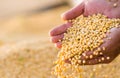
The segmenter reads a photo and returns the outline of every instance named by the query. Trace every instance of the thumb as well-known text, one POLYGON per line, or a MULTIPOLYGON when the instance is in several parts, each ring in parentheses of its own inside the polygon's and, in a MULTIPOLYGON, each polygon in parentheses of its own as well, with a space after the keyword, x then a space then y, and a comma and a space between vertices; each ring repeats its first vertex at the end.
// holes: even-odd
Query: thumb
POLYGON ((62 14, 61 16, 63 20, 68 20, 78 17, 76 16, 80 16, 84 11, 84 2, 81 2, 81 3, 74 7, 68 11, 62 14))

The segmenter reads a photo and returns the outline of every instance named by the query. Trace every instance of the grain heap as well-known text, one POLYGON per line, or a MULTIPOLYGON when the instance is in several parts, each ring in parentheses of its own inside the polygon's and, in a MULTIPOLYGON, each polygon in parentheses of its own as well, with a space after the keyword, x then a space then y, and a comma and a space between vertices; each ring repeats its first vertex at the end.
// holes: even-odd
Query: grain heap
POLYGON ((44 40, 37 39, 27 40, 25 42, 23 41, 10 44, 4 44, 4 46, 0 47, 0 78, 57 78, 52 75, 51 74, 51 68, 53 65, 53 63, 52 63, 56 57, 54 57, 58 54, 57 53, 58 50, 53 47, 49 42, 47 39, 47 38, 46 36, 44 40), (42 47, 41 45, 42 43, 42 47))
MULTIPOLYGON (((118 27, 120 24, 120 19, 110 19, 103 15, 99 14, 95 15, 94 15, 87 17, 85 17, 82 15, 70 21, 71 22, 73 26, 67 29, 67 33, 64 34, 64 37, 62 43, 62 47, 58 55, 58 59, 55 63, 56 65, 53 73, 59 77, 57 78, 81 78, 81 74, 80 72, 82 71, 79 65, 79 64, 83 64, 83 65, 87 62, 83 60, 83 61, 80 60, 81 56, 81 54, 87 51, 93 51, 95 55, 99 55, 97 54, 101 53, 101 50, 105 50, 105 47, 101 48, 97 48, 103 43, 104 43, 103 38, 107 38, 106 33, 110 33, 110 29, 116 27, 118 27), (68 61, 70 63, 67 63, 68 61), (66 61, 67 59, 67 62, 66 61)), ((92 58, 92 56, 86 56, 86 58, 92 58)), ((108 56, 106 59, 108 58, 111 59, 108 56)))

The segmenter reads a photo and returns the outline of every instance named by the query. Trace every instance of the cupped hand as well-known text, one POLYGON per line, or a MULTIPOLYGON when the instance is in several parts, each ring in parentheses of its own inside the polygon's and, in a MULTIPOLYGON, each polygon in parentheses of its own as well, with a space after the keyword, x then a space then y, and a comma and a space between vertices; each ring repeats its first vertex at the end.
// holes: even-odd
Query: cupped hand
MULTIPOLYGON (((109 0, 83 0, 83 2, 66 12, 62 14, 62 19, 65 20, 70 20, 76 18, 76 17, 81 15, 82 13, 84 16, 88 16, 94 14, 100 13, 107 16, 109 18, 120 18, 120 7, 119 3, 120 5, 120 0, 111 0, 109 3, 109 0)), ((106 42, 99 47, 103 47, 103 45, 106 49, 107 50, 103 51, 103 54, 102 55, 96 56, 93 55, 93 52, 85 52, 85 54, 89 56, 92 55, 95 56, 92 59, 87 59, 83 56, 82 55, 81 60, 85 60, 86 61, 86 65, 102 63, 108 63, 112 61, 120 52, 119 52, 120 50, 118 50, 120 45, 120 38, 117 37, 120 37, 120 28, 116 29, 117 28, 113 28, 111 31, 111 32, 108 37, 109 37, 113 38, 111 40, 105 39, 104 39, 105 41, 106 42), (103 58, 103 57, 106 59, 102 60, 104 61, 98 62, 98 60, 103 58), (110 57, 110 59, 107 58, 110 57)), ((61 48, 62 46, 61 41, 64 36, 65 31, 66 33, 67 28, 71 27, 72 25, 71 23, 67 22, 67 23, 60 25, 50 31, 51 40, 54 44, 55 42, 56 47, 61 48)))
POLYGON ((87 65, 102 64, 100 63, 105 64, 110 63, 112 61, 120 54, 120 27, 118 28, 112 28, 110 31, 110 33, 107 33, 107 37, 103 39, 104 41, 104 43, 100 45, 97 49, 96 47, 96 51, 98 49, 100 49, 100 53, 99 51, 97 55, 93 53, 95 52, 94 51, 90 51, 86 52, 81 55, 81 60, 80 58, 81 62, 80 65, 84 65, 82 64, 87 65), (85 63, 82 62, 85 61, 85 63))
MULTIPOLYGON (((86 16, 99 13, 103 14, 109 17, 110 18, 120 18, 120 12, 119 14, 120 10, 120 5, 119 5, 115 7, 114 4, 120 4, 120 1, 114 0, 113 1, 111 0, 111 2, 108 2, 108 0, 84 0, 83 2, 73 8, 66 12, 62 14, 62 19, 65 20, 70 20, 76 18, 76 17, 81 15, 82 13, 85 17, 86 16)), ((61 48, 61 42, 58 41, 61 40, 62 40, 63 36, 63 35, 70 26, 73 26, 69 23, 65 23, 67 24, 63 24, 58 26, 50 31, 51 41, 56 44, 57 47, 60 48, 61 48)))

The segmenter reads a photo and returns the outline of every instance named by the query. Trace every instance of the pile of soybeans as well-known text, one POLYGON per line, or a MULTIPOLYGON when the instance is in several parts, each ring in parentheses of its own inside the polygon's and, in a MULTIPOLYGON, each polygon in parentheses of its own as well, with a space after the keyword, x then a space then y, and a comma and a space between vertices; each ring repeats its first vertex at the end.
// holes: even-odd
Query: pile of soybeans
POLYGON ((46 36, 44 40, 38 39, 34 39, 22 41, 14 43, 11 43, 3 44, 3 46, 0 46, 0 78, 57 78, 52 75, 51 74, 51 69, 53 66, 53 62, 56 57, 54 57, 58 54, 57 53, 58 50, 53 47, 55 46, 52 46, 46 38, 46 36))
MULTIPOLYGON (((103 15, 99 14, 95 15, 93 15, 91 16, 85 17, 82 15, 74 19, 68 21, 72 23, 72 27, 68 28, 66 34, 65 32, 64 37, 62 41, 62 47, 58 55, 58 58, 56 62, 55 61, 56 66, 54 68, 53 74, 54 74, 59 78, 82 78, 81 72, 84 71, 81 68, 80 64, 84 64, 83 65, 87 62, 84 60, 79 60, 81 59, 81 55, 85 52, 89 51, 93 51, 94 55, 98 55, 98 54, 102 53, 102 51, 106 49, 105 47, 99 48, 98 47, 102 44, 104 43, 104 38, 108 38, 107 37, 106 33, 110 33, 110 30, 113 28, 117 28, 120 24, 120 19, 110 19, 103 15)), ((86 58, 91 58, 94 56, 86 56, 86 58)), ((105 59, 109 60, 110 58, 111 57, 107 57, 103 59, 105 59)), ((103 60, 101 59, 97 60, 100 62, 103 60)), ((109 37, 108 39, 110 39, 109 37)))

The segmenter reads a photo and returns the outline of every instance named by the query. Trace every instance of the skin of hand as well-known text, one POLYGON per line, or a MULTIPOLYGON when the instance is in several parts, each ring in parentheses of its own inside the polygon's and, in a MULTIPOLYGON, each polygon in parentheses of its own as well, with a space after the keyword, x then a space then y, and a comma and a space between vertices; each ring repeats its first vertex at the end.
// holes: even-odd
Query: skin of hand
MULTIPOLYGON (((82 13, 84 16, 88 16, 94 14, 100 13, 107 16, 109 18, 120 18, 120 0, 111 0, 110 2, 107 0, 83 0, 83 2, 66 12, 62 14, 62 19, 65 20, 70 20, 76 18, 76 17, 81 15, 82 13), (116 7, 112 5, 117 4, 119 4, 116 7)), ((109 31, 112 33, 108 34, 107 32, 107 38, 104 39, 104 42, 99 48, 105 47, 106 49, 103 51, 101 52, 104 54, 100 55, 96 55, 96 56, 92 53, 94 52, 85 52, 85 53, 81 55, 81 60, 83 60, 87 62, 83 65, 92 65, 102 63, 102 64, 106 63, 110 63, 113 60, 119 55, 120 51, 120 28, 114 28, 109 31), (85 55, 89 56, 91 55, 94 57, 90 59, 91 58, 85 58, 84 54, 85 55), (97 61, 101 59, 104 58, 104 60, 100 61, 102 62, 97 61), (110 39, 106 39, 110 37, 112 39, 108 40, 110 39), (110 57, 108 60, 107 57, 110 57)), ((62 46, 61 42, 59 42, 60 39, 61 41, 64 36, 65 31, 66 33, 67 28, 71 27, 72 25, 71 23, 67 22, 67 23, 60 25, 50 31, 51 40, 54 44, 55 42, 56 47, 61 48, 62 46)), ((83 63, 79 64, 82 65, 82 64, 83 63)))

